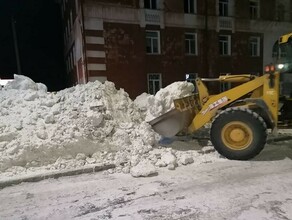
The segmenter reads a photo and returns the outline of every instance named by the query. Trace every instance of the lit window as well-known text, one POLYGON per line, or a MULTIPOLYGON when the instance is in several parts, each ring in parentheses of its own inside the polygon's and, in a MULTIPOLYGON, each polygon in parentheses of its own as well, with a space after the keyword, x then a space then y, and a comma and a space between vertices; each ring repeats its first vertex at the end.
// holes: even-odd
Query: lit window
POLYGON ((195 33, 186 33, 185 36, 185 53, 191 55, 197 55, 197 34, 195 33))
POLYGON ((228 3, 229 5, 229 0, 219 0, 219 16, 227 16, 229 15, 228 10, 228 6, 229 8, 228 3))
POLYGON ((250 56, 255 57, 260 56, 260 37, 250 37, 249 42, 249 46, 250 56))
POLYGON ((161 89, 162 82, 161 81, 161 74, 157 73, 150 73, 152 74, 148 74, 148 93, 154 95, 161 89))
POLYGON ((157 0, 144 0, 144 7, 148 9, 157 9, 157 0))
POLYGON ((220 35, 219 38, 219 54, 222 55, 231 55, 231 36, 229 35, 220 35))
POLYGON ((249 1, 250 7, 250 18, 253 19, 258 19, 259 17, 259 9, 260 11, 259 6, 259 1, 257 0, 251 0, 249 1))
POLYGON ((146 31, 146 52, 149 54, 159 54, 160 52, 160 36, 159 31, 146 31))
POLYGON ((189 13, 193 14, 196 13, 196 2, 198 1, 194 0, 184 0, 184 11, 185 13, 189 13))

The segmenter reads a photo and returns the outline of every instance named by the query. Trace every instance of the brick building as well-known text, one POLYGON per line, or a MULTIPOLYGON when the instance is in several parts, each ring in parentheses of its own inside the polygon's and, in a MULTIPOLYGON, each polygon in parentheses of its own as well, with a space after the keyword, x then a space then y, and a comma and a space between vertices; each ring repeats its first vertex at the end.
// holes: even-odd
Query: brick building
POLYGON ((273 62, 272 55, 273 45, 281 34, 292 32, 292 0, 59 0, 63 18, 64 40, 65 46, 64 50, 67 72, 72 84, 83 83, 96 80, 103 81, 107 80, 115 82, 117 88, 124 88, 132 98, 144 92, 153 93, 175 81, 193 79, 197 76, 202 77, 216 77, 222 73, 246 73, 261 74, 264 65, 273 62))

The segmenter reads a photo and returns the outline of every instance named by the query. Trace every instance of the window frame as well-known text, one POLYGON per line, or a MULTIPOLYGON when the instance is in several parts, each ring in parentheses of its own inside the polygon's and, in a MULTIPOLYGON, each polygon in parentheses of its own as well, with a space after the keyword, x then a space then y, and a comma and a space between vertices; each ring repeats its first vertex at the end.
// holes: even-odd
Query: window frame
POLYGON ((250 19, 259 19, 260 17, 260 1, 258 0, 249 0, 249 13, 250 19), (252 7, 252 3, 258 4, 257 5, 253 6, 252 7))
POLYGON ((219 55, 222 56, 231 56, 231 35, 227 35, 223 34, 224 35, 219 35, 219 55), (227 40, 224 40, 224 41, 220 39, 222 37, 227 37, 227 40), (225 53, 225 47, 227 44, 227 53, 225 53), (221 44, 223 44, 222 46, 222 50, 221 48, 221 44))
POLYGON ((146 9, 157 10, 158 8, 158 1, 156 0, 144 0, 144 8, 146 9), (146 8, 146 5, 149 5, 149 7, 147 6, 146 8), (155 3, 153 6, 154 1, 155 3), (145 3, 148 2, 148 4, 145 3))
POLYGON ((149 54, 159 54, 161 53, 160 38, 160 31, 152 30, 146 30, 146 53, 149 54), (147 36, 147 33, 157 33, 157 37, 152 37, 147 36), (153 43, 156 38, 157 42, 157 51, 158 52, 154 51, 154 45, 153 43), (148 51, 148 41, 147 41, 149 38, 151 43, 150 47, 150 51, 148 51))
POLYGON ((218 3, 218 15, 224 17, 228 17, 229 15, 229 4, 230 4, 229 0, 219 0, 218 3))
POLYGON ((260 37, 256 36, 251 36, 249 39, 249 55, 252 57, 260 57, 260 53, 261 45, 260 37), (256 41, 253 41, 254 40, 256 41))
POLYGON ((150 94, 155 95, 162 87, 162 74, 160 73, 147 73, 147 82, 148 94, 150 94), (157 76, 160 78, 158 79, 150 79, 151 76, 157 76), (158 89, 156 88, 155 87, 155 82, 158 82, 159 83, 159 87, 158 89), (150 84, 152 84, 153 88, 152 87, 153 91, 149 91, 151 90, 150 88, 150 84))
POLYGON ((184 37, 185 35, 185 53, 187 55, 198 55, 197 37, 197 33, 193 32, 185 32, 184 37), (192 52, 192 47, 191 49, 192 43, 191 45, 192 40, 194 41, 194 52, 192 52), (194 36, 194 39, 189 39, 188 40, 186 36, 189 35, 190 37, 190 35, 194 36), (188 49, 188 50, 186 49, 187 47, 188 49), (188 41, 188 46, 187 44, 188 41))
POLYGON ((197 0, 184 0, 184 13, 189 14, 196 14, 197 12, 197 0))

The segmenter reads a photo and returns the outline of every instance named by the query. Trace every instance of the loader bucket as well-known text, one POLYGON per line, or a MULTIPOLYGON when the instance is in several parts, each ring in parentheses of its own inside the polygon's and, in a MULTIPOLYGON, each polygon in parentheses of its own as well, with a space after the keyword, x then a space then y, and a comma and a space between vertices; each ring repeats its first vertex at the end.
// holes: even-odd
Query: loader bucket
POLYGON ((153 129, 155 131, 164 137, 172 137, 179 133, 179 132, 187 129, 191 122, 194 116, 193 115, 191 111, 184 111, 182 112, 176 109, 173 109, 149 122, 153 129))
POLYGON ((175 109, 173 109, 149 122, 153 129, 155 131, 164 137, 172 137, 179 133, 180 132, 187 132, 187 129, 190 124, 198 111, 197 100, 197 96, 194 95, 183 98, 174 100, 175 109))

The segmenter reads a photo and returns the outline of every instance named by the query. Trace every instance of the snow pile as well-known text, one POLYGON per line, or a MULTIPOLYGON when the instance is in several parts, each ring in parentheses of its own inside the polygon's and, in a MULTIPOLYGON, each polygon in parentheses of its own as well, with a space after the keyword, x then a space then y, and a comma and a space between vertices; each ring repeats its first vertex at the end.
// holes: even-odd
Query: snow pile
POLYGON ((193 94, 194 90, 194 84, 186 81, 181 81, 170 84, 169 86, 168 86, 158 91, 155 96, 144 93, 137 97, 134 101, 134 102, 142 112, 143 113, 144 111, 145 121, 150 121, 155 118, 165 113, 174 108, 173 100, 176 99, 188 96, 193 94))
MULTIPOLYGON (((0 93, 0 175, 10 176, 42 170, 58 170, 82 167, 89 164, 116 164, 115 172, 130 173, 134 176, 146 176, 157 173, 156 167, 167 167, 173 169, 180 164, 187 164, 193 162, 190 155, 182 155, 167 148, 161 148, 157 145, 157 141, 160 137, 152 129, 124 90, 117 90, 112 82, 101 83, 97 81, 69 88, 56 93, 47 93, 45 85, 36 83, 24 76, 16 75, 14 81, 8 83, 0 93)), ((159 114, 172 105, 169 96, 175 95, 168 87, 167 92, 162 91, 152 99, 157 106, 159 114)), ((178 83, 178 88, 182 87, 184 83, 178 83)), ((155 114, 154 105, 151 114, 155 114)), ((176 91, 174 83, 171 88, 176 91)))
POLYGON ((31 90, 47 92, 47 88, 44 84, 40 83, 35 83, 34 81, 27 77, 20 75, 14 75, 14 80, 8 81, 6 85, 5 86, 6 89, 14 89, 23 90, 27 90, 31 89, 31 90))

